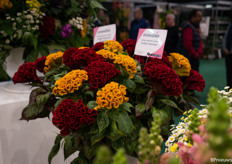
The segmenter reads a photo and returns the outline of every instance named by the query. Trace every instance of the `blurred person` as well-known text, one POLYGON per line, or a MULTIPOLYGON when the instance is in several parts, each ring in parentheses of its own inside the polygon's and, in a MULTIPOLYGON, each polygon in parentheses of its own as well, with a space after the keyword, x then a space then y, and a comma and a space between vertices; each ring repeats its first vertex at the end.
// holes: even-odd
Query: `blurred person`
POLYGON ((192 10, 189 15, 189 21, 183 26, 181 35, 180 40, 178 46, 178 52, 188 58, 190 62, 191 66, 192 69, 197 71, 199 72, 200 59, 202 55, 203 49, 203 44, 202 40, 200 36, 200 30, 199 26, 202 19, 202 12, 199 10, 192 10))
POLYGON ((100 10, 97 12, 97 16, 95 20, 94 21, 94 26, 97 27, 102 26, 103 25, 102 21, 104 20, 105 16, 104 10, 100 9, 102 10, 100 10))
POLYGON ((227 84, 231 89, 232 87, 232 20, 227 29, 227 31, 224 37, 223 42, 223 51, 225 55, 226 72, 227 84))
POLYGON ((179 30, 175 23, 175 15, 171 13, 170 13, 166 15, 165 21, 166 25, 167 26, 164 28, 168 30, 167 35, 165 46, 164 50, 169 54, 173 52, 176 52, 177 50, 177 46, 179 38, 179 30))
POLYGON ((139 28, 149 28, 151 27, 149 21, 144 18, 143 17, 143 12, 141 8, 137 7, 134 10, 134 19, 131 24, 130 33, 130 39, 134 39, 137 40, 137 36, 138 34, 139 28))

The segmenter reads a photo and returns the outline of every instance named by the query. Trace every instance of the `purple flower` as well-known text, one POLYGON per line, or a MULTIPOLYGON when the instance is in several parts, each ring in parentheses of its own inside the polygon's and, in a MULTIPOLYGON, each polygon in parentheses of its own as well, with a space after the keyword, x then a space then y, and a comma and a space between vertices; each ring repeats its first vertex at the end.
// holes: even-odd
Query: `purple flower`
POLYGON ((64 37, 69 37, 72 33, 71 25, 70 24, 66 24, 62 29, 61 36, 64 37))

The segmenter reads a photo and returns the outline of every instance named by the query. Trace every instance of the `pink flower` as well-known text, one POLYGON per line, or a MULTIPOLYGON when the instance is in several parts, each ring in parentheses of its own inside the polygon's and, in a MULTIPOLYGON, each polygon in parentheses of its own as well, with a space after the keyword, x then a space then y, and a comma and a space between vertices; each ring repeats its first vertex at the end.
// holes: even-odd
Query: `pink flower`
POLYGON ((193 141, 197 143, 198 144, 202 143, 203 140, 199 134, 192 134, 192 137, 193 141))

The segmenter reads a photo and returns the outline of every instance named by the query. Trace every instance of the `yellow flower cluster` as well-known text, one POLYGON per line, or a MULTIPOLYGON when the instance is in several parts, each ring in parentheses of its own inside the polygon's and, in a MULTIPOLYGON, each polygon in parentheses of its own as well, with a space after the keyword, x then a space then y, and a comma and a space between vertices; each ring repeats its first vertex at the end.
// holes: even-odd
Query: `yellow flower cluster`
POLYGON ((111 82, 107 84, 102 89, 97 92, 97 98, 96 103, 99 105, 94 109, 97 110, 101 108, 111 109, 112 108, 118 108, 120 104, 122 104, 124 102, 128 102, 129 98, 124 96, 127 94, 126 93, 126 87, 123 85, 119 85, 119 84, 115 82, 111 82))
POLYGON ((100 49, 102 50, 97 51, 96 53, 99 55, 103 56, 103 58, 105 58, 114 59, 117 54, 108 50, 100 49))
POLYGON ((88 48, 90 47, 80 47, 77 49, 83 49, 88 48))
POLYGON ((74 70, 70 72, 63 77, 56 81, 55 84, 55 88, 54 86, 52 93, 53 91, 54 95, 58 95, 58 94, 62 96, 67 94, 68 93, 72 93, 76 90, 78 90, 81 85, 82 87, 82 84, 84 80, 86 81, 88 80, 88 76, 86 71, 85 70, 81 70, 77 69, 79 70, 74 70))
POLYGON ((120 54, 121 53, 123 53, 123 48, 121 44, 119 42, 111 40, 108 40, 104 42, 104 49, 108 50, 112 52, 120 54))
POLYGON ((134 73, 137 73, 137 69, 135 60, 129 56, 125 55, 121 55, 123 54, 115 56, 115 58, 114 63, 117 64, 122 65, 126 70, 129 74, 130 75, 129 78, 131 79, 134 77, 134 73))
POLYGON ((178 53, 170 53, 170 56, 168 56, 169 61, 172 63, 173 68, 179 76, 189 76, 190 74, 191 66, 188 59, 182 55, 178 53))
POLYGON ((26 0, 26 2, 30 7, 31 10, 36 10, 38 13, 41 6, 42 6, 40 2, 37 0, 26 0))
POLYGON ((57 67, 61 65, 63 60, 63 52, 59 51, 57 53, 49 54, 46 58, 45 65, 44 69, 45 73, 49 71, 51 69, 55 67, 57 67))
POLYGON ((13 5, 9 0, 0 0, 0 8, 3 9, 11 8, 13 5))

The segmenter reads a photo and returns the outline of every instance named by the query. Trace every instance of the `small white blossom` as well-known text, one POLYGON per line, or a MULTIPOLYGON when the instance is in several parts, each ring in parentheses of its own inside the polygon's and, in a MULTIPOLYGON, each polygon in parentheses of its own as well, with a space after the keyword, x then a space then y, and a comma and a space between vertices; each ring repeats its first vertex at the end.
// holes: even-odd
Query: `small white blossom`
POLYGON ((8 20, 12 18, 9 16, 5 18, 8 20))
POLYGON ((23 14, 21 13, 17 13, 17 16, 21 16, 23 14))
POLYGON ((10 42, 10 40, 8 38, 5 42, 7 43, 5 44, 9 44, 10 42))

